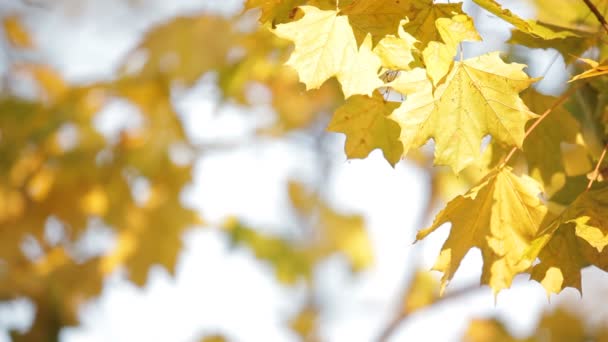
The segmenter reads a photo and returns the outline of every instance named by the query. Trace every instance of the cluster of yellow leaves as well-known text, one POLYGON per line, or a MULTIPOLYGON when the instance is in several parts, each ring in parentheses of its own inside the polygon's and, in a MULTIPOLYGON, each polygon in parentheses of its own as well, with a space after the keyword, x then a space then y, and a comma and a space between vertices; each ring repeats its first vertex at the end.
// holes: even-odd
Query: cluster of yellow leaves
POLYGON ((181 247, 181 235, 187 229, 200 224, 199 216, 181 203, 180 192, 191 180, 191 165, 173 163, 169 149, 175 144, 188 145, 181 123, 173 109, 168 88, 155 80, 137 81, 122 79, 113 83, 98 83, 83 87, 69 86, 49 67, 41 65, 19 65, 15 72, 35 79, 40 91, 36 100, 26 100, 5 94, 0 101, 0 241, 0 258, 2 262, 0 297, 6 299, 25 296, 36 304, 36 317, 32 328, 23 335, 14 334, 15 340, 45 340, 58 334, 62 326, 78 323, 78 306, 100 292, 105 276, 122 266, 132 281, 139 285, 145 284, 150 266, 161 265, 172 273, 181 247), (107 139, 96 130, 94 116, 109 103, 119 98, 131 103, 138 109, 144 121, 141 127, 120 132, 118 141, 107 139), (78 242, 91 230, 92 222, 100 222, 114 232, 115 242, 109 251, 100 255, 78 250, 78 242), (60 240, 50 240, 45 233, 50 220, 56 222, 62 229, 60 240), (36 255, 26 254, 23 246, 29 240, 40 248, 36 255), (147 183, 146 194, 136 194, 135 181, 147 183))
MULTIPOLYGON (((130 280, 141 286, 145 284, 150 266, 159 265, 173 273, 182 244, 182 232, 203 222, 195 212, 183 206, 179 194, 191 180, 192 160, 176 160, 171 152, 175 146, 193 152, 173 103, 172 90, 192 87, 205 73, 215 73, 223 98, 247 106, 257 102, 247 94, 252 86, 262 86, 270 91, 277 120, 261 132, 275 134, 309 126, 320 113, 333 110, 340 99, 338 87, 329 83, 314 92, 305 92, 294 71, 283 65, 290 45, 265 29, 244 29, 249 18, 231 19, 204 14, 190 17, 179 17, 153 28, 123 62, 114 81, 92 83, 86 86, 74 86, 67 83, 51 68, 45 65, 15 64, 10 72, 32 79, 39 93, 29 100, 6 94, 0 100, 0 256, 2 262, 0 297, 5 300, 26 296, 37 306, 34 325, 24 334, 14 333, 15 340, 44 340, 57 335, 63 326, 78 323, 78 305, 99 294, 105 277, 118 268, 125 269, 130 280), (97 114, 115 101, 131 103, 142 118, 141 126, 119 132, 117 138, 107 138, 100 134, 95 123, 97 114), (115 240, 109 251, 89 255, 76 247, 95 225, 101 225, 113 232, 115 240), (49 240, 45 235, 49 222, 56 222, 63 229, 60 241, 49 240), (27 254, 22 247, 26 241, 40 248, 37 255, 27 254)), ((229 232, 235 239, 253 246, 258 257, 276 262, 278 279, 289 283, 304 275, 308 277, 315 262, 336 252, 346 254, 354 270, 361 270, 371 263, 371 251, 361 217, 342 215, 294 185, 309 210, 299 215, 315 216, 321 239, 298 247, 292 242, 260 236, 242 227, 229 232)), ((17 15, 3 19, 4 32, 13 49, 35 49, 35 44, 17 15)))
MULTIPOLYGON (((271 23, 270 29, 276 36, 292 41, 295 47, 286 64, 294 69, 308 89, 316 89, 334 76, 340 84, 346 102, 335 111, 327 129, 346 134, 345 152, 349 158, 365 158, 373 149, 380 149, 392 166, 409 152, 434 140, 434 165, 447 165, 457 174, 463 174, 471 188, 448 203, 431 226, 419 232, 417 238, 422 239, 445 223, 452 223, 451 231, 434 268, 443 272, 442 291, 457 270, 462 259, 471 248, 480 248, 483 259, 482 283, 490 285, 495 293, 510 286, 514 275, 528 271, 546 287, 549 293, 558 292, 565 286, 580 287, 580 269, 591 264, 601 267, 603 258, 598 254, 582 257, 580 262, 554 260, 551 250, 558 251, 561 235, 568 233, 569 253, 560 256, 584 253, 588 246, 577 244, 575 232, 600 254, 605 244, 599 210, 589 212, 572 208, 608 208, 591 194, 570 193, 560 205, 553 205, 553 196, 564 198, 565 189, 572 189, 576 177, 590 171, 588 160, 599 156, 593 143, 603 139, 589 134, 588 125, 578 111, 562 106, 562 100, 541 94, 529 88, 535 81, 523 71, 525 65, 505 62, 496 51, 468 59, 462 59, 461 43, 481 41, 472 19, 462 11, 461 4, 436 4, 429 0, 406 1, 392 0, 359 0, 335 1, 247 1, 246 9, 262 7, 261 24, 271 23), (511 159, 510 148, 523 150, 523 158, 511 159), (491 136, 489 145, 482 154, 482 139, 491 136), (542 261, 531 270, 532 262, 537 256, 542 261), (401 95, 401 101, 395 101, 391 90, 401 95), (562 228, 576 223, 577 230, 562 228), (543 121, 535 123, 541 112, 543 121)), ((511 43, 537 47, 555 47, 571 63, 572 52, 580 54, 603 40, 597 29, 600 25, 565 20, 558 25, 540 20, 525 20, 492 0, 474 0, 476 4, 515 27, 511 43)), ((586 59, 593 68, 572 79, 577 80, 606 74, 605 65, 586 59)), ((440 184, 450 177, 445 171, 434 172, 433 182, 440 184)), ((606 115, 591 119, 591 125, 604 127, 606 115)), ((601 46, 597 51, 601 61, 608 51, 601 46)), ((604 113, 605 101, 596 105, 600 113, 604 113)), ((578 14, 585 4, 576 4, 578 14)), ((538 0, 539 7, 550 5, 538 0)))

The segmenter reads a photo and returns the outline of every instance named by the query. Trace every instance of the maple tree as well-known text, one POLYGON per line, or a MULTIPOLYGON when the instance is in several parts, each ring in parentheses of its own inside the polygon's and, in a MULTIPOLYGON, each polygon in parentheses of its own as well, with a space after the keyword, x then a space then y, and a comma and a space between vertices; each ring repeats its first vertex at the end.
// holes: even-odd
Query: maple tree
MULTIPOLYGON (((199 148, 189 141, 172 99, 176 87, 190 88, 206 73, 215 72, 222 100, 253 107, 255 102, 248 93, 248 85, 258 84, 269 90, 276 120, 258 131, 259 136, 282 136, 314 126, 329 114, 326 130, 346 135, 344 150, 348 158, 365 158, 377 148, 392 167, 405 158, 426 169, 431 176, 429 211, 443 201, 447 202, 427 228, 420 227, 416 240, 433 239, 433 232, 448 222, 451 229, 433 268, 443 275, 439 282, 428 272, 418 271, 404 294, 402 307, 379 337, 387 340, 402 321, 414 313, 481 286, 450 292, 448 286, 466 254, 473 248, 480 249, 483 262, 480 283, 491 288, 495 296, 522 273, 542 285, 550 296, 570 286, 582 292, 581 271, 590 265, 608 271, 608 194, 605 180, 608 175, 608 101, 608 1, 535 0, 536 19, 523 19, 494 0, 472 0, 478 8, 513 26, 508 45, 555 49, 569 67, 569 79, 558 96, 544 95, 534 87, 542 77, 530 77, 515 55, 494 51, 465 58, 464 45, 485 44, 470 13, 463 10, 462 3, 441 3, 428 0, 246 0, 240 16, 227 18, 205 14, 177 18, 152 28, 122 63, 114 80, 73 86, 48 64, 21 61, 12 65, 9 73, 33 80, 35 93, 28 97, 9 87, 0 101, 0 299, 29 298, 37 307, 34 323, 26 333, 13 332, 14 340, 37 341, 56 338, 64 326, 78 324, 78 306, 101 292, 103 279, 121 267, 133 283, 143 287, 154 264, 174 273, 184 231, 199 226, 212 226, 180 200, 180 192, 192 180, 193 160, 179 161, 172 149, 195 151, 199 148), (124 130, 112 140, 95 129, 94 115, 117 99, 133 104, 146 121, 138 128, 124 130), (79 250, 78 244, 94 224, 106 225, 117 237, 113 247, 99 254, 79 250), (63 234, 56 242, 47 236, 50 225, 60 226, 63 234), (33 241, 39 251, 33 255, 24 251, 23 240, 33 241), (148 52, 144 64, 133 69, 138 52, 148 52), (137 186, 146 188, 145 195, 135 195, 137 186)), ((238 217, 226 218, 219 229, 235 245, 246 246, 258 260, 270 265, 278 281, 288 285, 305 282, 310 301, 289 323, 304 340, 319 340, 317 328, 321 305, 315 302, 315 267, 334 254, 344 255, 353 273, 367 269, 374 260, 362 215, 343 213, 310 187, 295 180, 286 185, 288 205, 307 232, 300 240, 263 233, 238 217)), ((560 310, 545 315, 532 336, 522 340, 577 340, 606 338, 606 330, 585 328, 578 318, 560 310)), ((470 341, 517 340, 496 320, 474 320, 463 338, 470 341)), ((18 16, 3 17, 5 39, 13 50, 31 51, 37 48, 18 16)), ((222 336, 209 336, 203 340, 223 340, 222 336)))

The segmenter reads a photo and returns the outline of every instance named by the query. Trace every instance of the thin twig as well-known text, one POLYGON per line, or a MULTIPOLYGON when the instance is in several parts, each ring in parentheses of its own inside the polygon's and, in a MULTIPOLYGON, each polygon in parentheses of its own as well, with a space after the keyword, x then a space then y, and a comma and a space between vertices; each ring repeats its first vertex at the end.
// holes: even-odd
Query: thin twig
POLYGON ((597 19, 601 24, 605 31, 608 33, 608 23, 604 17, 594 4, 589 0, 583 0, 583 1, 595 16, 597 19))
MULTIPOLYGON (((421 310, 425 309, 426 307, 416 311, 412 312, 404 312, 400 306, 400 311, 385 328, 380 335, 377 341, 380 342, 385 342, 395 333, 397 329, 412 313, 416 313, 421 310)), ((432 304, 433 306, 448 300, 455 299, 469 294, 473 292, 482 288, 482 287, 477 284, 472 284, 465 287, 450 292, 443 296, 436 299, 432 304)))
MULTIPOLYGON (((524 136, 524 140, 529 136, 536 127, 538 127, 541 122, 556 108, 565 102, 580 86, 580 85, 571 88, 563 94, 548 108, 541 115, 525 132, 524 136)), ((507 164, 518 148, 517 147, 513 147, 500 165, 502 167, 507 164)))
POLYGON ((589 181, 585 191, 588 191, 597 179, 599 175, 599 170, 602 163, 606 155, 606 153, 608 149, 608 144, 605 144, 604 148, 596 165, 594 170, 591 175, 592 175, 589 181))

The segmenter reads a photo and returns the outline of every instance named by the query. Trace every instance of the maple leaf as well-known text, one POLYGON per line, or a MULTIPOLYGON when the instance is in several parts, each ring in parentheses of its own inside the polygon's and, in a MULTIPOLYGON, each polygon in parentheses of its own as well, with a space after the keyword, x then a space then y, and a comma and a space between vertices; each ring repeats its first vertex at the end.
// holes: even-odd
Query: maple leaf
POLYGON ((427 73, 435 86, 447 74, 449 70, 457 51, 457 45, 464 41, 479 41, 481 38, 475 28, 472 19, 466 15, 457 15, 451 18, 441 18, 437 19, 436 24, 437 29, 444 43, 431 41, 423 51, 423 59, 426 66, 427 73))
POLYGON ((551 27, 555 30, 568 31, 573 32, 573 35, 563 38, 546 39, 525 33, 517 29, 511 29, 511 38, 506 42, 510 44, 517 44, 536 49, 547 49, 552 48, 559 51, 567 64, 569 64, 576 60, 578 56, 582 55, 586 50, 593 46, 599 45, 601 40, 601 36, 597 34, 575 29, 547 24, 543 24, 544 26, 551 27))
POLYGON ((518 94, 536 80, 529 78, 522 70, 524 65, 514 63, 506 64, 499 58, 498 53, 492 53, 455 63, 443 82, 434 92, 431 83, 426 77, 424 69, 417 69, 403 72, 394 80, 387 85, 407 96, 402 105, 392 113, 391 118, 401 125, 401 140, 404 145, 404 154, 412 147, 422 146, 430 137, 435 140, 435 164, 448 165, 457 173, 479 157, 481 140, 486 134, 490 134, 494 140, 503 144, 522 147, 525 123, 536 116, 525 105, 518 94))
POLYGON ((283 23, 293 19, 297 7, 305 3, 305 0, 247 0, 244 5, 245 10, 256 8, 261 8, 261 14, 259 20, 262 23, 271 22, 273 27, 277 24, 283 23))
POLYGON ((294 41, 295 49, 286 64, 292 67, 297 71, 301 81, 306 84, 306 89, 317 89, 328 79, 335 76, 341 84, 345 98, 358 94, 372 95, 373 90, 382 85, 382 81, 378 77, 378 72, 381 66, 381 59, 371 51, 371 37, 366 38, 359 49, 347 17, 333 10, 323 10, 310 6, 301 6, 301 10, 305 13, 303 18, 295 22, 278 25, 274 32, 280 37, 294 41))
POLYGON ((582 79, 588 78, 595 77, 608 74, 608 59, 600 64, 596 61, 584 58, 580 58, 580 60, 591 66, 591 69, 585 71, 571 78, 570 82, 582 79))
POLYGON ((573 31, 565 29, 563 30, 558 29, 554 30, 552 26, 545 25, 534 20, 524 20, 507 9, 503 9, 500 4, 493 0, 473 0, 476 4, 516 27, 516 28, 525 33, 544 39, 560 39, 578 36, 573 31))
POLYGON ((401 21, 412 14, 415 10, 410 1, 388 0, 355 0, 350 5, 345 7, 341 10, 341 14, 346 15, 353 30, 356 39, 359 45, 365 38, 370 33, 374 45, 383 38, 388 35, 396 35, 401 21))
POLYGON ((532 269, 532 278, 540 282, 549 294, 558 293, 565 287, 573 287, 581 291, 581 269, 589 265, 595 265, 602 269, 606 269, 608 265, 605 261, 608 250, 604 250, 608 242, 608 219, 605 214, 605 209, 608 204, 608 188, 604 187, 597 190, 586 191, 579 195, 576 200, 557 217, 542 229, 543 234, 536 238, 522 259, 522 263, 530 265, 538 257, 541 262, 532 269))
MULTIPOLYGON (((566 173, 564 159, 561 149, 561 143, 582 143, 582 137, 580 133, 580 123, 562 106, 558 106, 528 135, 523 144, 523 151, 528 164, 530 176, 542 182, 547 193, 552 194, 566 183, 566 173)), ((549 108, 556 102, 557 98, 541 94, 531 88, 522 93, 522 98, 532 111, 541 112, 549 108)))
MULTIPOLYGON (((594 16, 590 15, 590 11, 584 1, 558 0, 535 0, 531 3, 536 7, 538 15, 538 19, 542 22, 561 26, 565 26, 572 29, 577 29, 589 32, 595 32, 602 30, 594 16)), ((596 0, 594 2, 599 11, 605 16, 608 16, 608 9, 606 0, 596 0)))
POLYGON ((403 145, 398 141, 400 129, 398 124, 387 117, 400 104, 393 102, 387 102, 377 90, 372 97, 361 95, 354 96, 348 99, 345 104, 337 109, 327 129, 334 132, 340 132, 346 134, 345 153, 350 158, 365 158, 373 149, 380 148, 384 155, 391 165, 395 165, 400 160, 403 150, 403 145))
POLYGON ((418 232, 416 237, 417 241, 423 239, 446 222, 453 223, 450 232, 433 269, 443 272, 441 290, 442 292, 458 268, 461 261, 471 248, 476 247, 481 250, 483 265, 481 280, 482 284, 488 284, 493 290, 495 294, 502 289, 510 287, 513 277, 526 269, 528 265, 520 266, 519 262, 535 237, 538 229, 546 214, 546 209, 539 199, 540 187, 533 179, 525 176, 520 177, 513 174, 509 166, 494 171, 466 193, 453 199, 436 217, 431 226, 418 232))
MULTIPOLYGON (((415 59, 412 53, 416 49, 415 46, 417 40, 404 30, 401 24, 398 30, 398 35, 387 35, 374 47, 373 52, 381 58, 383 68, 395 70, 410 70, 410 65, 415 59)), ((406 22, 404 19, 402 23, 406 22)))
POLYGON ((431 0, 412 0, 412 11, 408 15, 409 20, 404 26, 405 31, 409 33, 420 42, 419 49, 424 49, 430 41, 441 41, 441 37, 439 32, 436 28, 436 21, 440 18, 451 18, 455 15, 460 14, 464 14, 462 10, 462 3, 456 3, 452 4, 446 3, 435 3, 431 0))

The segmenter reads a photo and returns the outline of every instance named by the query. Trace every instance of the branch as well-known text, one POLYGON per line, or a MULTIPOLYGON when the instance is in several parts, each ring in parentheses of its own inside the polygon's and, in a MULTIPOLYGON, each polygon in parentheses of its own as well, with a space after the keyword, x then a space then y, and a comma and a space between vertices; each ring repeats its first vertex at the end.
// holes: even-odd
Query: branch
MULTIPOLYGON (((580 86, 580 85, 568 89, 568 91, 563 94, 548 108, 541 115, 525 132, 524 136, 524 140, 531 134, 533 130, 537 128, 542 121, 556 108, 565 102, 580 86)), ((499 165, 502 167, 507 164, 518 148, 515 145, 510 151, 503 162, 499 165)))
MULTIPOLYGON (((377 341, 380 342, 386 342, 396 331, 399 326, 411 316, 411 314, 430 307, 430 305, 426 307, 413 312, 404 312, 400 305, 398 314, 394 317, 381 333, 377 341)), ((477 290, 483 288, 476 284, 472 284, 465 287, 456 290, 436 299, 431 305, 439 304, 443 302, 465 296, 477 290)), ((402 300, 401 305, 402 305, 404 300, 402 300)))
POLYGON ((605 31, 608 33, 608 23, 604 17, 594 4, 589 0, 582 0, 595 16, 597 19, 601 24, 605 31))

